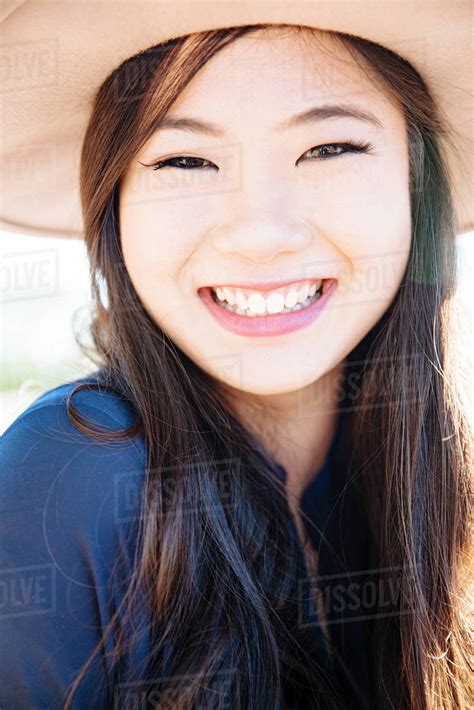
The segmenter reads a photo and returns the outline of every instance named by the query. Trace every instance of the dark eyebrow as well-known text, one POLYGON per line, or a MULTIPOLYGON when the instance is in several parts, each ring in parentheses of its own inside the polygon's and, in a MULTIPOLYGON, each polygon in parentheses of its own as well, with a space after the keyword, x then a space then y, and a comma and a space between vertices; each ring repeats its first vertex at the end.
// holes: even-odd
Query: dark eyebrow
MULTIPOLYGON (((308 109, 278 124, 275 129, 279 132, 302 125, 332 118, 352 118, 369 123, 379 128, 384 128, 383 124, 374 114, 351 105, 323 105, 308 109)), ((155 130, 166 129, 175 129, 207 135, 213 137, 221 137, 225 135, 225 131, 217 125, 196 119, 181 117, 165 117, 155 125, 155 130)))
POLYGON ((317 106, 304 111, 279 124, 275 129, 279 131, 286 130, 303 124, 326 120, 332 118, 352 118, 369 123, 379 128, 384 128, 383 123, 372 113, 350 105, 336 105, 326 104, 328 105, 317 106))
POLYGON ((169 129, 176 129, 195 133, 199 133, 211 136, 223 136, 225 132, 214 124, 190 118, 181 118, 165 117, 154 126, 155 130, 169 129))

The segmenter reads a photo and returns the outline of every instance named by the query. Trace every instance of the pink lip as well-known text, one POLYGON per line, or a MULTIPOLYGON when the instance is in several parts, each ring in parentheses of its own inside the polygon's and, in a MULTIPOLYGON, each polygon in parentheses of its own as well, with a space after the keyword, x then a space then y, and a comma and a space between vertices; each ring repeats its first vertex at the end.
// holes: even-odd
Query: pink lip
MULTIPOLYGON (((248 289, 266 291, 281 288, 290 284, 298 283, 302 283, 309 281, 317 280, 316 277, 309 277, 305 279, 296 279, 276 282, 278 281, 256 282, 253 283, 249 282, 243 282, 231 283, 227 282, 221 285, 219 284, 213 284, 211 288, 222 288, 226 286, 232 288, 248 289)), ((318 277, 323 281, 324 277, 318 277)))
MULTIPOLYGON (((213 300, 210 286, 198 290, 198 294, 215 319, 227 330, 237 335, 250 336, 273 336, 288 333, 310 325, 317 317, 337 288, 338 283, 336 279, 323 279, 322 294, 316 302, 305 309, 289 313, 250 317, 232 313, 221 307, 213 300)), ((268 282, 265 286, 265 290, 269 289, 268 282)))

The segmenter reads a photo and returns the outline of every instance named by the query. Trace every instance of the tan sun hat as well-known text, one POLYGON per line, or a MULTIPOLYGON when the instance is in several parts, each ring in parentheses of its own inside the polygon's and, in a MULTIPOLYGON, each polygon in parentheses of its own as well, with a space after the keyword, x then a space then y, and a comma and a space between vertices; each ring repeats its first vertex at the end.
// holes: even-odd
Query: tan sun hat
POLYGON ((96 91, 110 73, 125 59, 155 44, 192 32, 230 26, 268 22, 299 24, 349 33, 382 44, 406 59, 419 71, 448 120, 457 151, 447 155, 452 182, 459 233, 474 228, 473 171, 473 70, 472 66, 473 6, 471 1, 315 0, 301 2, 297 0, 170 0, 163 2, 142 0, 3 0, 0 7, 0 88, 2 95, 0 166, 0 227, 10 231, 51 236, 81 238, 83 227, 79 198, 79 163, 81 147, 96 91))

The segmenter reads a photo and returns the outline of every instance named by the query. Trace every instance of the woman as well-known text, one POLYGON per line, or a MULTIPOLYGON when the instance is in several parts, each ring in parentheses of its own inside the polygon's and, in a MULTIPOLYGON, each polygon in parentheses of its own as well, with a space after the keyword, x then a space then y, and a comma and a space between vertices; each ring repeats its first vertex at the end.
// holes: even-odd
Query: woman
POLYGON ((471 702, 465 578, 467 566, 471 453, 466 419, 448 369, 449 301, 455 287, 455 220, 443 150, 445 123, 422 78, 410 64, 384 47, 351 36, 292 25, 218 28, 177 38, 127 59, 102 83, 93 107, 81 154, 81 199, 95 304, 92 332, 98 369, 89 376, 49 391, 28 408, 6 432, 2 445, 3 567, 13 571, 19 589, 36 589, 39 607, 4 619, 3 704, 9 707, 58 707, 415 708, 467 708, 471 702))

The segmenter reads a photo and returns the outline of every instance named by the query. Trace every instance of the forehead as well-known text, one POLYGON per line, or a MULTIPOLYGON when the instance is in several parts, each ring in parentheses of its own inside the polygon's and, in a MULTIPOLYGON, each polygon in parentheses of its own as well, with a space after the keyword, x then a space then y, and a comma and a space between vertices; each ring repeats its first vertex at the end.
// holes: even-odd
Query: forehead
POLYGON ((202 116, 204 111, 222 124, 232 125, 237 119, 240 124, 246 115, 253 121, 271 116, 273 126, 276 116, 288 116, 294 113, 295 106, 303 108, 314 104, 341 101, 367 109, 371 107, 382 115, 401 112, 390 95, 374 79, 373 72, 369 70, 362 60, 356 57, 328 33, 322 31, 297 33, 289 28, 272 28, 253 32, 234 41, 215 54, 196 74, 173 106, 171 114, 197 112, 202 116))

